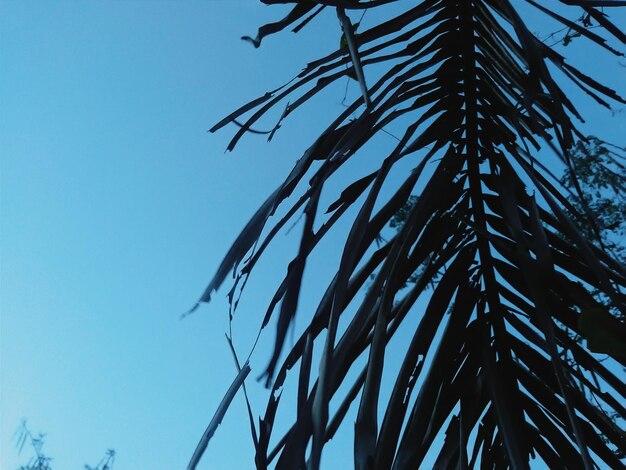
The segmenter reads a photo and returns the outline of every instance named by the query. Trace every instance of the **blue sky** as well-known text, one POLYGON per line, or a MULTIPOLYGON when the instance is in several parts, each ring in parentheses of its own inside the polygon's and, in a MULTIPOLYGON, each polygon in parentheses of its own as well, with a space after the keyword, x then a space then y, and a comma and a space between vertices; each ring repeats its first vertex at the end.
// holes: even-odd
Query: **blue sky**
MULTIPOLYGON (((256 50, 238 38, 271 17, 272 11, 246 2, 189 2, 184 8, 173 2, 2 2, 2 56, 2 372, 1 467, 12 468, 25 459, 17 457, 10 438, 22 419, 27 418, 32 429, 48 433, 46 448, 58 469, 82 468, 82 463, 95 463, 109 446, 118 450, 117 469, 183 468, 235 372, 223 334, 226 328, 224 305, 218 302, 181 322, 178 316, 193 305, 232 240, 261 198, 285 176, 295 148, 287 139, 271 147, 245 141, 237 154, 224 154, 229 132, 214 136, 205 131, 223 115, 299 69, 288 63, 290 44, 275 43, 274 52, 256 50), (284 60, 268 61, 283 54, 284 60)), ((209 468, 245 468, 251 445, 241 437, 241 415, 231 413, 212 445, 209 468)))
MULTIPOLYGON (((333 14, 320 19, 315 28, 268 38, 259 50, 238 39, 243 34, 253 35, 260 24, 279 17, 284 10, 246 1, 201 1, 34 2, 14 0, 0 2, 0 73, 1 228, 1 338, 0 467, 10 469, 24 462, 28 454, 18 456, 11 437, 24 417, 34 431, 47 432, 45 448, 57 470, 81 468, 84 463, 95 464, 109 447, 117 450, 116 470, 185 468, 198 440, 236 372, 224 336, 228 324, 223 289, 214 302, 181 322, 179 315, 193 305, 240 228, 329 119, 340 111, 343 86, 333 88, 316 104, 292 115, 270 146, 256 136, 244 139, 233 154, 224 153, 231 131, 209 134, 205 131, 234 108, 283 82, 321 52, 336 48, 340 34, 333 14)), ((235 325, 236 339, 246 352, 265 307, 284 271, 296 244, 285 237, 281 248, 270 250, 258 276, 252 278, 235 325)), ((229 469, 250 468, 252 451, 243 404, 239 397, 212 441, 201 468, 229 469)), ((584 97, 581 108, 590 118, 589 131, 619 142, 625 115, 596 112, 584 97)), ((572 51, 580 63, 593 55, 597 73, 617 88, 623 68, 615 67, 615 59, 582 46, 572 51)), ((351 442, 345 439, 324 455, 334 462, 350 462, 351 442)), ((323 258, 309 269, 308 278, 327 279, 336 267, 323 258)), ((269 331, 253 364, 253 377, 262 370, 274 332, 269 331)), ((248 381, 259 413, 263 404, 262 386, 248 381)), ((338 246, 339 233, 319 250, 329 257, 338 246)), ((314 288, 302 301, 314 298, 314 288)))

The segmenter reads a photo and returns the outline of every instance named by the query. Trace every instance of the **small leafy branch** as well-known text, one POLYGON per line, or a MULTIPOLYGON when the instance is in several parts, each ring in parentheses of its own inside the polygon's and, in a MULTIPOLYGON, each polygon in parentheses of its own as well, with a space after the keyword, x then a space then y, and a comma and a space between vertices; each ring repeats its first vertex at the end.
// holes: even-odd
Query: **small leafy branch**
MULTIPOLYGON (((42 449, 44 444, 45 434, 41 433, 35 434, 28 428, 26 421, 23 421, 15 434, 16 438, 16 446, 20 455, 26 443, 30 444, 33 454, 27 464, 21 466, 16 470, 52 470, 51 462, 53 459, 45 454, 42 449)), ((116 454, 114 449, 107 449, 104 456, 96 466, 85 465, 84 470, 112 470, 116 454)))
POLYGON ((16 445, 20 454, 22 452, 24 445, 28 442, 34 454, 26 465, 19 466, 19 470, 51 470, 50 463, 52 459, 43 453, 42 449, 44 442, 45 434, 41 433, 34 435, 27 426, 26 421, 23 421, 20 427, 16 433, 17 437, 16 445))

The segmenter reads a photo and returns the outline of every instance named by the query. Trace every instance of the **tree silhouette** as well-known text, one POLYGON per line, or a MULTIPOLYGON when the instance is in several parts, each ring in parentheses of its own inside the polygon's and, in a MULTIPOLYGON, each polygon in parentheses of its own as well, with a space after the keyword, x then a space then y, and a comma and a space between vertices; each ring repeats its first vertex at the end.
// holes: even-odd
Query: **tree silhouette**
MULTIPOLYGON (((584 137, 571 120, 580 117, 571 97, 560 88, 568 80, 602 106, 625 101, 616 93, 567 62, 554 46, 538 39, 509 0, 425 0, 418 3, 383 0, 263 0, 268 4, 290 4, 290 12, 281 20, 261 27, 256 38, 243 37, 258 48, 265 37, 289 28, 313 27, 317 14, 336 14, 344 37, 339 49, 309 64, 293 80, 238 109, 211 129, 212 133, 232 122, 239 127, 228 147, 230 151, 271 110, 288 100, 270 140, 285 118, 324 89, 347 77, 359 83, 360 94, 306 150, 284 182, 263 202, 226 255, 199 301, 207 302, 233 269, 237 273, 228 297, 233 309, 251 271, 275 235, 300 213, 304 216, 299 248, 267 310, 261 327, 275 320, 277 340, 264 376, 270 391, 264 415, 256 425, 249 407, 256 468, 320 468, 322 452, 342 424, 351 405, 359 407, 354 430, 354 463, 356 469, 471 468, 529 468, 531 461, 542 461, 550 468, 622 468, 626 386, 618 375, 625 360, 626 269, 603 241, 603 220, 597 220, 584 193, 584 166, 577 157, 576 141, 584 137), (315 309, 298 304, 306 264, 330 229, 343 223, 351 226, 336 264, 336 274, 315 309), (327 209, 319 204, 339 169, 370 150, 373 138, 393 124, 400 141, 388 154, 367 153, 381 162, 373 173, 355 176, 327 209), (297 374, 295 421, 284 435, 272 434, 287 374, 297 374), (389 343, 409 318, 415 326, 403 348, 400 366, 385 361, 389 343), (353 25, 368 8, 370 19, 394 4, 405 10, 357 31, 353 25), (282 351, 297 310, 308 321, 292 348, 282 351), (549 161, 556 158, 565 166, 571 188, 552 177, 549 161), (412 167, 399 183, 389 175, 401 162, 412 167), (389 384, 390 393, 381 391, 384 372, 393 370, 389 384), (401 210, 404 221, 396 232, 388 229, 401 210), (268 225, 277 210, 284 215, 268 225), (390 195, 382 187, 396 185, 390 195)), ((615 55, 621 55, 608 41, 626 42, 626 36, 607 16, 608 7, 625 6, 626 1, 559 0, 552 9, 534 0, 524 3, 567 29, 568 42, 587 40, 615 55)), ((249 369, 245 363, 189 464, 193 469, 249 369)))

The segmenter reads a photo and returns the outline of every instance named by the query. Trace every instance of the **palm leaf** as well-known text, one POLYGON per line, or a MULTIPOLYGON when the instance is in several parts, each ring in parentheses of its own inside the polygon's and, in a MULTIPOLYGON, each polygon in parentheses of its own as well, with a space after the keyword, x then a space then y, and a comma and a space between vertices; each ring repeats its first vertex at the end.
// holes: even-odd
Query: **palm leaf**
MULTIPOLYGON (((260 28, 254 43, 301 20, 294 30, 335 8, 347 45, 311 63, 288 83, 239 108, 211 129, 212 133, 232 122, 239 126, 227 149, 231 150, 272 109, 289 100, 270 138, 289 115, 331 85, 356 76, 362 91, 305 152, 283 184, 267 199, 236 240, 200 300, 206 303, 233 269, 236 273, 231 302, 276 234, 303 209, 304 223, 298 250, 262 321, 262 329, 276 316, 277 332, 273 354, 264 375, 270 392, 266 411, 260 422, 255 462, 258 468, 319 468, 324 449, 339 430, 352 428, 344 422, 351 405, 358 409, 354 432, 356 469, 400 469, 434 465, 443 468, 505 467, 526 468, 535 457, 551 467, 591 468, 596 465, 622 469, 626 387, 615 371, 624 364, 625 269, 597 240, 577 228, 591 213, 585 205, 575 207, 558 183, 551 183, 546 147, 576 174, 569 152, 580 133, 571 120, 581 117, 574 100, 563 91, 559 80, 569 80, 602 106, 624 102, 620 95, 572 65, 551 47, 541 42, 508 0, 425 0, 364 31, 365 19, 357 37, 352 29, 351 10, 371 9, 368 20, 388 8, 389 0, 349 1, 264 0, 291 5, 286 18, 260 28), (350 227, 336 264, 337 270, 313 314, 298 306, 304 271, 318 244, 335 223, 350 227), (379 168, 344 187, 324 214, 318 203, 339 169, 368 150, 372 138, 393 124, 399 142, 389 153, 369 155, 380 160, 379 168), (298 366, 299 374, 293 393, 298 399, 293 424, 282 437, 272 434, 287 376, 298 366), (390 345, 403 327, 414 329, 403 347, 390 394, 382 391, 390 345), (413 162, 413 169, 389 196, 381 190, 399 162, 413 162), (284 352, 286 334, 298 311, 308 319, 298 340, 284 352), (389 224, 401 210, 405 221, 398 233, 390 235, 389 224), (372 65, 387 67, 381 75, 364 76, 372 65), (272 224, 272 214, 281 207, 286 215, 272 224), (557 80, 548 61, 564 74, 557 80), (301 191, 295 203, 286 199, 295 191, 301 191), (603 365, 596 352, 609 355, 603 365)), ((626 39, 601 8, 625 5, 621 1, 562 0, 555 10, 531 0, 527 4, 603 49, 620 56, 612 42, 626 39), (567 16, 581 9, 597 27, 592 31, 567 16)))

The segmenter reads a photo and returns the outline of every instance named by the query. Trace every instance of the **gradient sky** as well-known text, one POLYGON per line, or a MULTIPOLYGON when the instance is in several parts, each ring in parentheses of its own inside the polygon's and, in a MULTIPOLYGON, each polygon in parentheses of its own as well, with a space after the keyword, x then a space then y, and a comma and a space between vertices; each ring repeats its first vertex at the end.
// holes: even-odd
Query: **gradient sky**
MULTIPOLYGON (((211 304, 181 322, 179 316, 195 303, 236 234, 267 194, 276 187, 329 118, 341 111, 343 84, 324 94, 319 102, 292 116, 269 146, 256 135, 243 140, 234 153, 223 153, 233 128, 211 135, 206 130, 236 107, 287 80, 312 58, 337 47, 340 35, 335 16, 327 15, 297 36, 287 33, 267 39, 259 50, 238 39, 243 34, 255 35, 258 25, 281 16, 284 7, 272 8, 249 1, 35 1, 0 1, 1 273, 1 338, 0 468, 12 469, 29 459, 27 450, 19 457, 12 436, 24 417, 33 431, 47 432, 45 448, 56 470, 79 469, 86 463, 95 465, 108 447, 117 450, 116 470, 184 468, 236 371, 224 337, 227 326, 225 287, 211 304)), ((236 340, 248 345, 296 245, 285 237, 281 249, 270 250, 258 276, 252 278, 236 324, 236 340)), ((239 396, 210 444, 201 469, 250 469, 252 446, 242 401, 239 396)), ((580 108, 591 121, 586 130, 623 144, 624 115, 597 111, 585 97, 580 108)), ((595 48, 569 46, 579 64, 593 56, 595 73, 617 88, 624 73, 614 59, 595 48)), ((323 455, 337 465, 351 462, 352 441, 344 440, 323 455)), ((337 266, 323 261, 308 268, 308 278, 327 279, 337 266)), ((253 364, 253 377, 261 372, 274 333, 269 331, 253 364)), ((263 410, 263 389, 256 381, 248 380, 257 412, 263 410)), ((319 248, 326 257, 339 247, 339 234, 319 248)), ((304 303, 316 293, 305 291, 304 303)))

